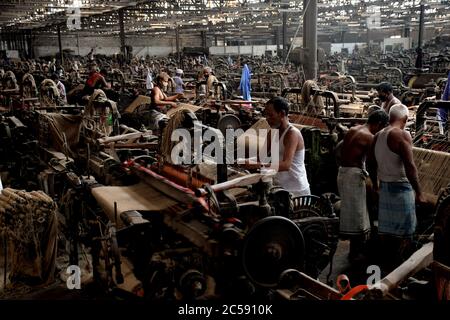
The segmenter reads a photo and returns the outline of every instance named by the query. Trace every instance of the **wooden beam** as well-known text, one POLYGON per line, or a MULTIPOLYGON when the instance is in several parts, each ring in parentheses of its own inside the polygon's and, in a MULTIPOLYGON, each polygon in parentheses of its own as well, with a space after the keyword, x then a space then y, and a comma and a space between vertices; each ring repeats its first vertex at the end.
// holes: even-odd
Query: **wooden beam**
POLYGON ((368 294, 378 299, 379 299, 385 296, 392 290, 397 287, 400 283, 419 271, 429 266, 433 261, 433 242, 429 242, 416 252, 407 260, 397 268, 381 280, 369 288, 368 294))

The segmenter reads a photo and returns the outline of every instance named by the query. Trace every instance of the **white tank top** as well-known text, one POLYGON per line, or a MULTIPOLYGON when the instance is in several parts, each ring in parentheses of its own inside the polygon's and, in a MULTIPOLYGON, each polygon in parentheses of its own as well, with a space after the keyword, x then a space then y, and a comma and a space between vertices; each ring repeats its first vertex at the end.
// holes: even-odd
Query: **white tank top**
MULTIPOLYGON (((294 194, 294 196, 309 195, 310 193, 304 161, 305 154, 305 150, 304 148, 295 152, 290 169, 287 171, 282 171, 277 173, 275 177, 275 182, 286 190, 294 194)), ((279 160, 283 159, 284 151, 284 139, 286 134, 289 130, 293 130, 299 135, 301 134, 298 129, 289 124, 289 126, 283 133, 280 138, 279 149, 279 160)))
POLYGON ((387 143, 387 138, 390 130, 383 129, 379 134, 376 142, 375 149, 375 155, 377 163, 378 169, 378 177, 380 181, 387 182, 408 182, 403 162, 398 154, 391 151, 387 143))

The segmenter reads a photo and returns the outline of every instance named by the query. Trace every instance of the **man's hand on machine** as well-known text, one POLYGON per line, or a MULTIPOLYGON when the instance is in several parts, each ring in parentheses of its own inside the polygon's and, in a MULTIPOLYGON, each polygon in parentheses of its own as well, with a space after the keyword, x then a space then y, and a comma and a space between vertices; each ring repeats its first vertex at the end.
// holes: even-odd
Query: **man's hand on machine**
POLYGON ((419 205, 424 205, 429 203, 429 201, 421 191, 420 193, 416 193, 416 204, 419 205))
POLYGON ((263 166, 262 165, 261 163, 255 163, 245 162, 244 164, 240 164, 240 166, 247 170, 254 170, 259 169, 263 166))
POLYGON ((238 159, 237 164, 243 168, 247 170, 255 170, 263 168, 270 167, 270 164, 267 164, 256 161, 256 159, 252 158, 248 158, 250 159, 238 159))

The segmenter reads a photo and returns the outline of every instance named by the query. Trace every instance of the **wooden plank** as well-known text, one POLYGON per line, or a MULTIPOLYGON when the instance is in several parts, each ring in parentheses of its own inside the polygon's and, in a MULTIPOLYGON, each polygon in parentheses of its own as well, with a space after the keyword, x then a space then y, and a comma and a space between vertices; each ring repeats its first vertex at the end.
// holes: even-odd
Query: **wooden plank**
POLYGON ((369 294, 377 298, 381 298, 385 296, 393 289, 397 287, 400 283, 419 271, 425 268, 431 264, 433 260, 433 242, 429 242, 416 252, 407 260, 384 278, 369 288, 369 294))

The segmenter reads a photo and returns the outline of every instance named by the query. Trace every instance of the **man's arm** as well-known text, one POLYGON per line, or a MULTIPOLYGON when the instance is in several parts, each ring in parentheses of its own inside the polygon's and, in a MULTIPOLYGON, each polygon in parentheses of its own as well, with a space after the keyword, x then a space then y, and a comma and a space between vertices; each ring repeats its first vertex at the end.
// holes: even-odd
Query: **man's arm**
POLYGON ((175 101, 175 100, 183 97, 184 95, 181 93, 174 95, 166 98, 165 101, 175 101))
MULTIPOLYGON (((244 167, 249 170, 254 169, 258 169, 264 167, 269 167, 272 165, 271 156, 272 131, 268 130, 265 142, 258 148, 256 163, 253 159, 246 159, 244 164, 240 165, 244 167), (263 151, 265 149, 266 158, 261 158, 260 155, 259 149, 260 147, 263 151)), ((247 147, 246 148, 246 153, 249 151, 247 147)))
POLYGON ((375 147, 379 134, 377 133, 373 138, 371 143, 369 147, 367 158, 367 169, 374 188, 374 190, 378 190, 379 186, 378 187, 377 168, 377 163, 375 155, 375 147))
POLYGON ((408 179, 411 185, 415 191, 418 202, 424 202, 424 200, 422 192, 418 178, 418 172, 416 166, 414 162, 412 148, 412 139, 410 135, 405 131, 401 130, 392 130, 389 138, 392 139, 397 150, 394 152, 397 152, 401 158, 403 162, 405 168, 405 172, 408 179))
POLYGON ((279 143, 284 143, 284 148, 283 159, 278 159, 278 162, 274 162, 274 156, 275 155, 271 154, 271 163, 266 163, 258 162, 265 159, 257 159, 260 160, 256 163, 251 163, 247 162, 243 165, 248 169, 254 169, 264 167, 268 167, 277 166, 277 171, 288 171, 291 167, 294 155, 295 154, 300 137, 292 130, 288 130, 290 131, 286 133, 284 141, 280 141, 279 143))
MULTIPOLYGON (((280 143, 284 143, 284 148, 283 159, 280 159, 278 166, 278 171, 288 171, 291 167, 295 152, 296 152, 297 146, 299 142, 300 137, 296 134, 294 130, 289 130, 286 134, 284 140, 285 141, 280 141, 280 143)), ((273 156, 272 154, 272 158, 273 160, 273 156)))
POLYGON ((110 84, 108 83, 107 82, 105 78, 106 77, 101 76, 98 81, 101 81, 102 86, 105 88, 110 88, 110 84))

